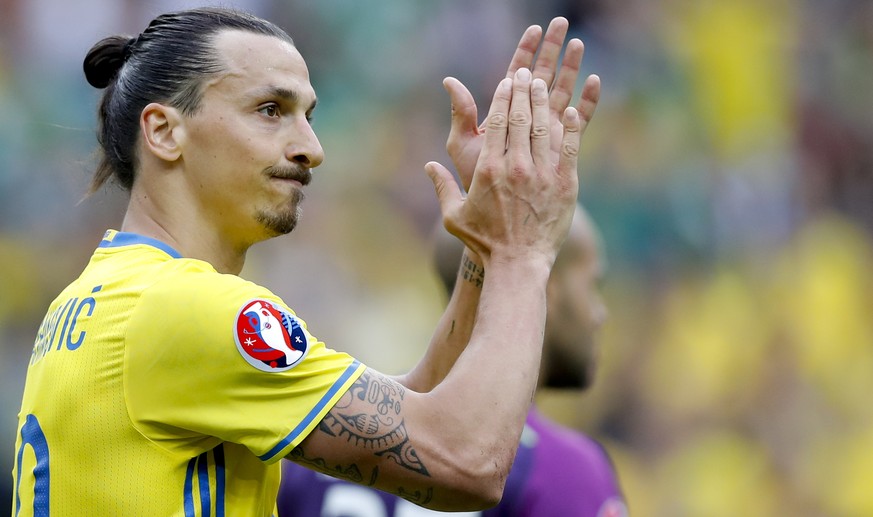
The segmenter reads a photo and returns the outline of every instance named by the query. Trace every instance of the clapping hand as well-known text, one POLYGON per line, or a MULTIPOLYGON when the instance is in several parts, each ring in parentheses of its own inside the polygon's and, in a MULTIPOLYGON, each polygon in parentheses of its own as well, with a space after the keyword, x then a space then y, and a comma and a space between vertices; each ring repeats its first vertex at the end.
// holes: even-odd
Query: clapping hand
MULTIPOLYGON (((534 79, 541 79, 547 84, 550 119, 549 147, 552 164, 558 164, 563 131, 562 117, 565 110, 571 103, 584 52, 584 45, 581 40, 573 38, 567 44, 563 60, 559 72, 557 63, 568 29, 568 20, 558 16, 550 22, 543 39, 541 27, 535 25, 528 28, 522 36, 508 68, 506 77, 511 79, 521 67, 531 70, 534 79), (535 59, 538 49, 540 55, 535 59)), ((459 80, 448 76, 443 83, 450 96, 452 107, 452 124, 446 147, 465 189, 470 189, 474 169, 483 147, 485 128, 485 123, 479 124, 476 104, 471 93, 459 80)), ((580 118, 580 129, 578 135, 580 139, 593 116, 600 96, 600 78, 590 74, 586 79, 579 99, 575 106, 580 118)))

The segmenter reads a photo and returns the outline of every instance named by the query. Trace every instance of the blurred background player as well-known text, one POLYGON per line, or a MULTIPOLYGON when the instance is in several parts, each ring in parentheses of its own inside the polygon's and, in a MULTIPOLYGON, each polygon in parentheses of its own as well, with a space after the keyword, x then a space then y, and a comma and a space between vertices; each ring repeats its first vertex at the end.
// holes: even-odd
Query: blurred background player
MULTIPOLYGON (((519 449, 500 504, 491 510, 461 514, 472 516, 538 516, 620 517, 627 515, 627 509, 611 462, 603 448, 592 438, 549 420, 533 407, 527 417, 519 449)), ((576 209, 570 232, 557 258, 547 286, 548 313, 538 388, 585 389, 594 381, 598 352, 596 334, 608 314, 597 285, 605 269, 598 230, 583 208, 576 209)), ((338 480, 285 461, 279 497, 279 516, 364 517, 415 517, 440 513, 421 508, 389 494, 338 480)), ((457 281, 475 281, 476 274, 463 265, 458 269, 464 246, 439 226, 435 233, 434 263, 447 294, 451 294, 457 281)))

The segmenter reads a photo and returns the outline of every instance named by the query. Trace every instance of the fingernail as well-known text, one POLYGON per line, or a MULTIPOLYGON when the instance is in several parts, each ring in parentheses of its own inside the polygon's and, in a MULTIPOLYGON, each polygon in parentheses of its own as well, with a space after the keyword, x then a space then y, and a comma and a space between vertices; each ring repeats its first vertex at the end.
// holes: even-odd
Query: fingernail
POLYGON ((525 81, 530 80, 531 76, 530 70, 526 68, 519 68, 516 74, 517 79, 525 81))
POLYGON ((545 92, 546 88, 546 85, 543 79, 539 78, 535 78, 532 84, 532 90, 535 92, 540 93, 545 92))
POLYGON ((512 84, 512 80, 508 78, 503 78, 498 85, 498 89, 503 90, 508 90, 510 89, 512 84))

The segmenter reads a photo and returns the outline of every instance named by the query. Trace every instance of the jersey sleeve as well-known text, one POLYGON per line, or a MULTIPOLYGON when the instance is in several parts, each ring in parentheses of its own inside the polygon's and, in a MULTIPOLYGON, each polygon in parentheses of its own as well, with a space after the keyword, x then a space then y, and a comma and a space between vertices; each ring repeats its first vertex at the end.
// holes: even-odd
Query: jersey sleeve
POLYGON ((240 443, 265 462, 276 462, 302 441, 362 373, 365 367, 350 356, 329 349, 309 333, 305 325, 281 300, 266 289, 231 275, 213 273, 173 275, 145 290, 125 333, 125 392, 130 418, 137 429, 160 446, 172 450, 213 446, 218 441, 240 443))

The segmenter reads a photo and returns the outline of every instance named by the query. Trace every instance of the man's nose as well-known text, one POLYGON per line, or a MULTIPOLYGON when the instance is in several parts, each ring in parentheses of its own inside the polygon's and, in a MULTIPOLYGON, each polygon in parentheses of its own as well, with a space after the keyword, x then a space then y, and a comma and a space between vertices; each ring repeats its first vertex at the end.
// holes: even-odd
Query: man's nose
POLYGON ((324 156, 324 151, 314 131, 308 121, 304 121, 296 126, 300 129, 296 133, 297 137, 286 149, 286 158, 290 161, 297 163, 307 168, 315 168, 323 162, 324 156))

